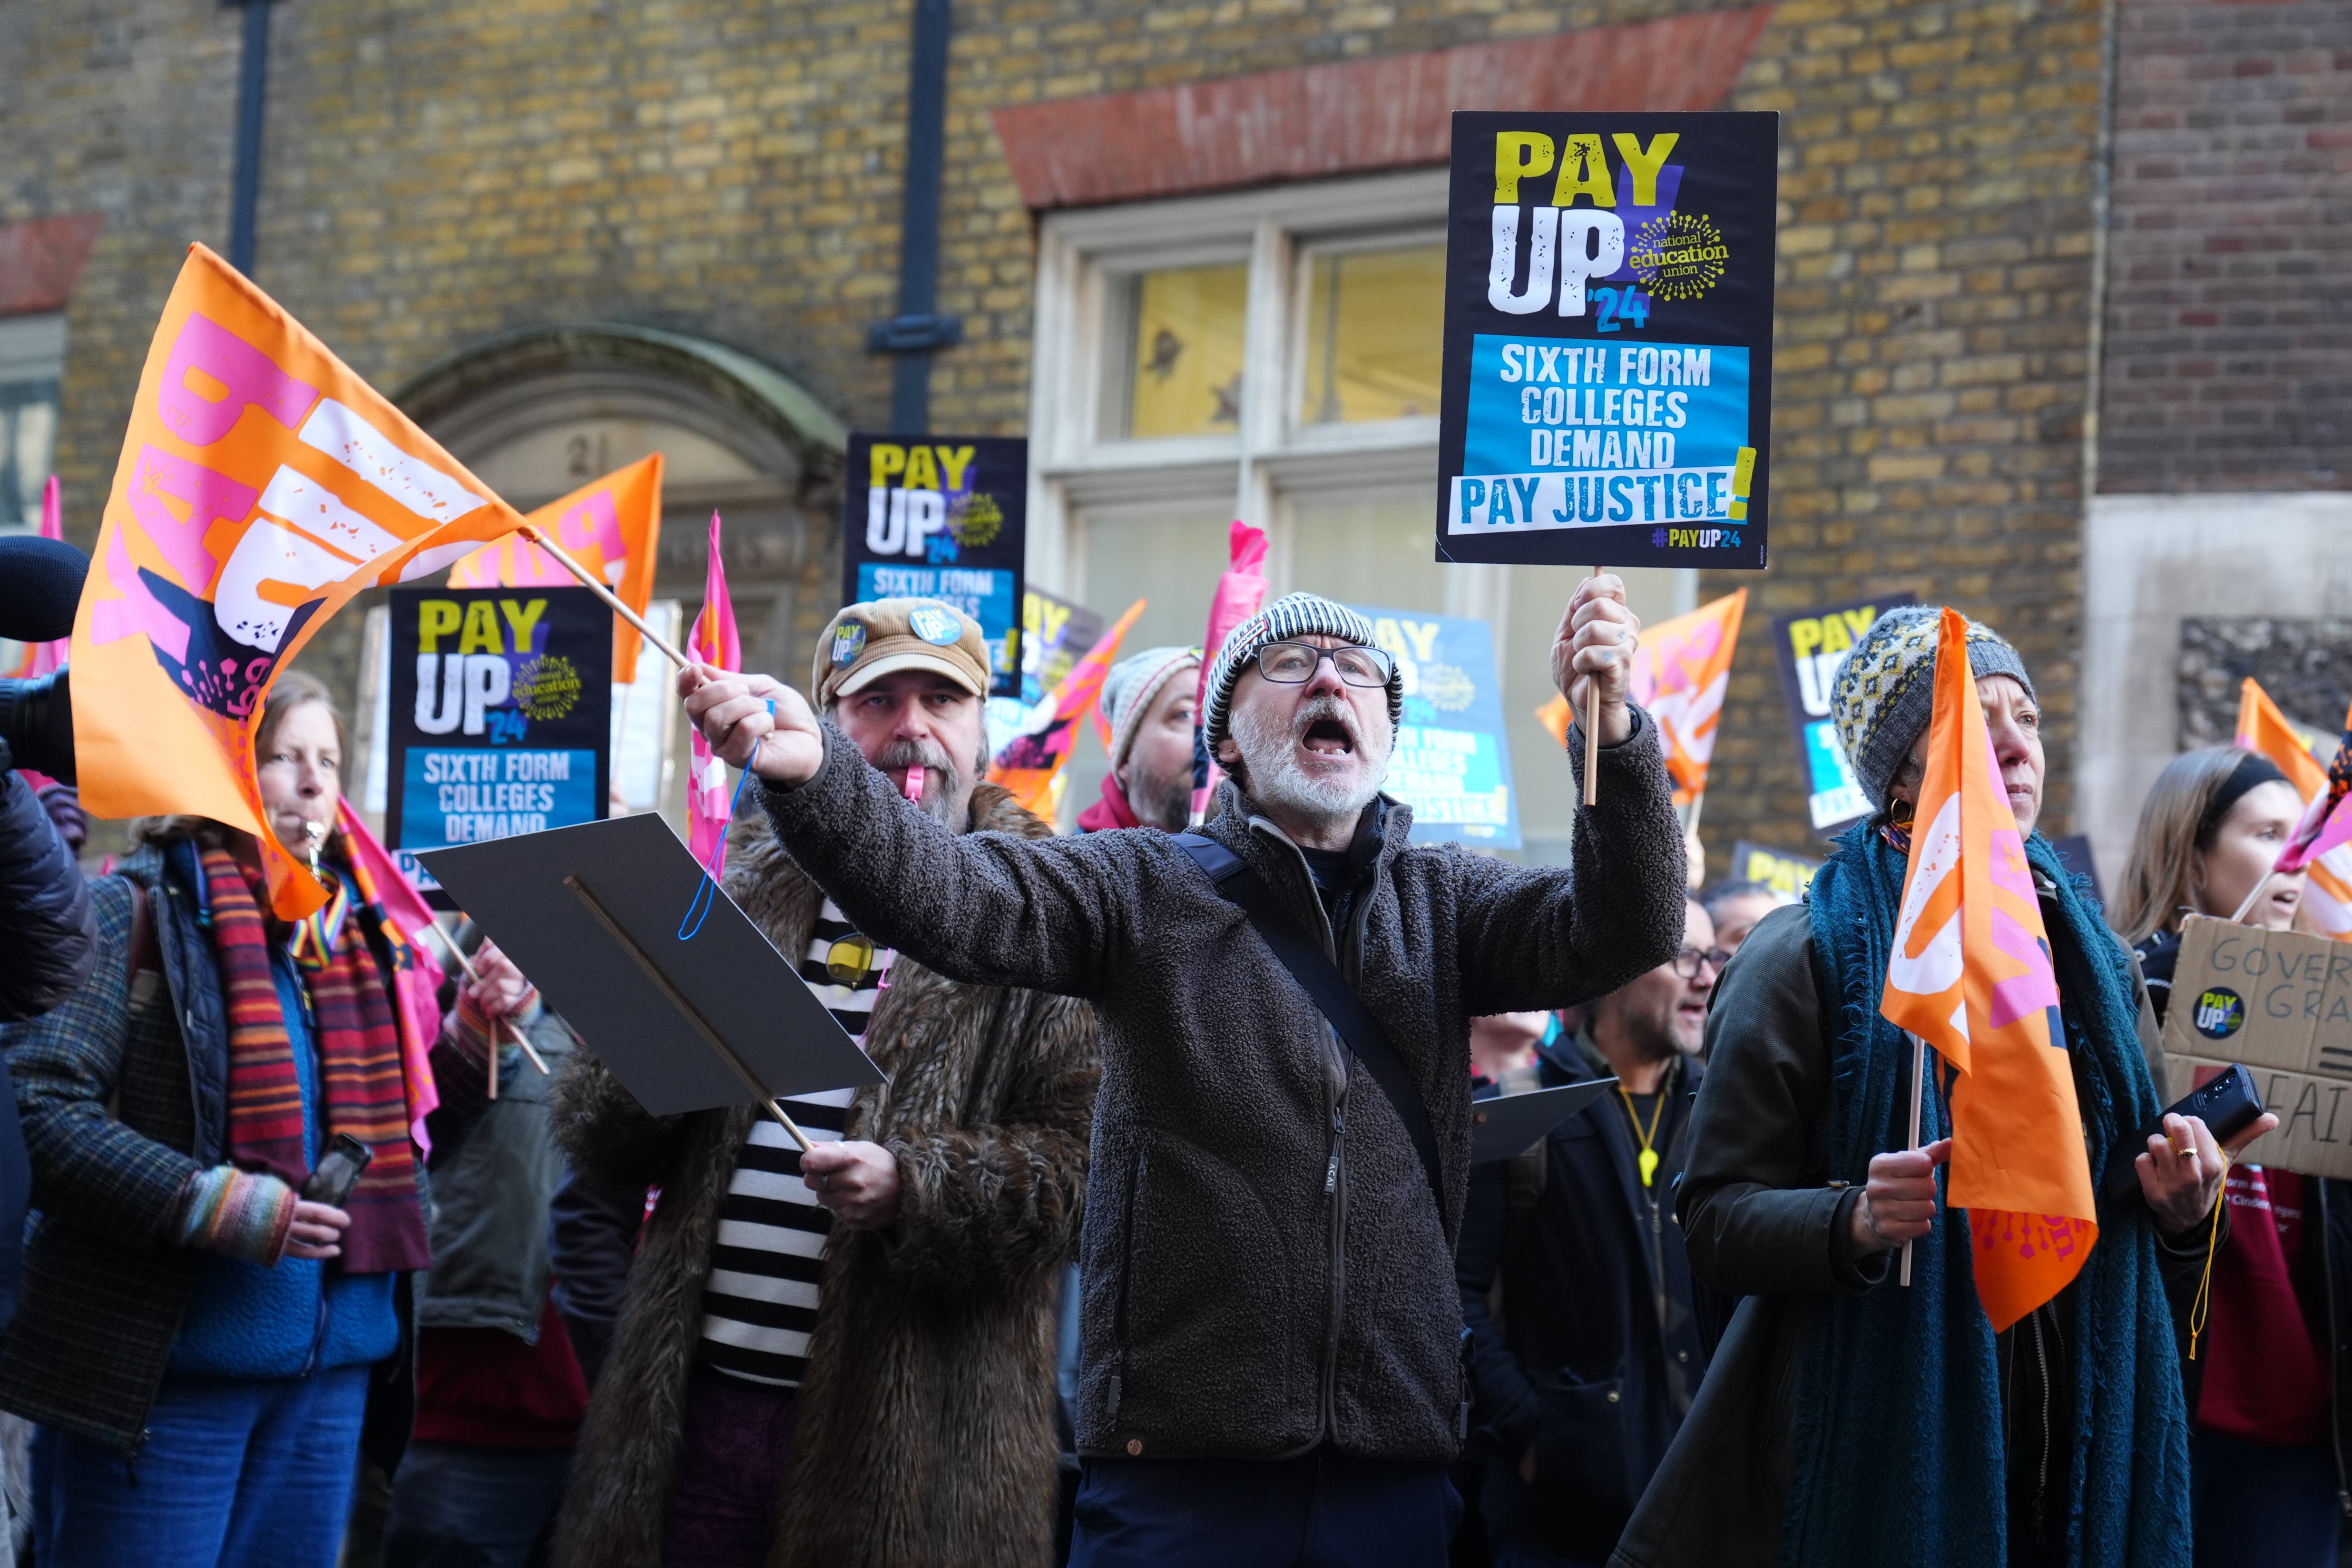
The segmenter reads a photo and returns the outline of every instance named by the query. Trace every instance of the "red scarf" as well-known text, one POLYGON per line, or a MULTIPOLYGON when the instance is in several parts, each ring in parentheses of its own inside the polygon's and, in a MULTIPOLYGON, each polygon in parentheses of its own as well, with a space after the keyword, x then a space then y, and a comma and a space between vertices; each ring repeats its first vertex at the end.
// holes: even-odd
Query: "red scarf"
POLYGON ((1081 813, 1076 824, 1083 833, 1141 826, 1115 775, 1106 774, 1101 788, 1101 797, 1081 813))
MULTIPOLYGON (((430 1261, 411 1147, 398 1026, 382 974, 337 877, 337 891, 320 920, 305 922, 299 936, 302 980, 310 996, 319 1081, 323 1087, 320 1144, 341 1131, 369 1145, 374 1155, 345 1206, 352 1221, 341 1241, 341 1268, 353 1274, 423 1268, 430 1261)), ((299 1079, 273 973, 270 945, 284 939, 263 919, 255 882, 226 848, 205 847, 201 857, 211 906, 213 944, 221 974, 229 1023, 228 1159, 241 1169, 272 1173, 298 1190, 309 1174, 299 1079)))

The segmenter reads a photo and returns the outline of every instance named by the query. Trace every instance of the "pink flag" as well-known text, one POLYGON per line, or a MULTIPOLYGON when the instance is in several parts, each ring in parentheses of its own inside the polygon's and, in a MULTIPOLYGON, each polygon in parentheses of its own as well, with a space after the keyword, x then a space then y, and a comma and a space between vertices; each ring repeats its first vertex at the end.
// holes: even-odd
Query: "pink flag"
POLYGON ((2347 715, 2347 728, 2326 777, 2326 786, 2315 795, 2275 866, 2280 873, 2301 870, 2338 846, 2352 841, 2352 807, 2346 805, 2347 795, 2352 795, 2352 715, 2347 715))
MULTIPOLYGON (((714 877, 724 871, 724 840, 731 814, 725 763, 717 757, 698 730, 691 733, 691 770, 688 786, 689 847, 698 862, 709 867, 714 877)), ((689 658, 731 672, 740 670, 741 659, 740 638, 723 566, 720 516, 715 510, 710 523, 705 601, 693 624, 686 647, 689 658)))
POLYGON ((420 934, 436 921, 432 910, 346 799, 339 803, 339 821, 361 898, 382 928, 395 939, 394 987, 401 1040, 403 1071, 413 1138, 428 1154, 431 1147, 425 1119, 440 1102, 429 1058, 442 1026, 437 994, 444 976, 436 939, 420 934))
MULTIPOLYGON (((1210 670, 1230 631, 1262 609, 1269 588, 1263 571, 1268 543, 1265 532, 1236 519, 1229 526, 1229 566, 1220 576, 1211 605, 1202 644, 1203 656, 1196 694, 1196 713, 1206 713, 1206 687, 1210 670)), ((1192 802, 1192 825, 1202 822, 1221 773, 1213 759, 1207 759, 1202 772, 1201 753, 1196 753, 1196 784, 1192 802)))
MULTIPOLYGON (((70 638, 26 645, 22 658, 14 673, 17 678, 36 678, 52 673, 68 663, 70 638)), ((60 481, 53 473, 45 485, 39 537, 59 541, 64 540, 60 481)))

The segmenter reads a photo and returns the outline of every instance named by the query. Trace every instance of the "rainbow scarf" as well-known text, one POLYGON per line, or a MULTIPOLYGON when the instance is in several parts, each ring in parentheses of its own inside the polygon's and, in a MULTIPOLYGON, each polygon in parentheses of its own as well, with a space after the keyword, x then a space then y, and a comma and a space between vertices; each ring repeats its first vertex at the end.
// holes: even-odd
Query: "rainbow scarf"
MULTIPOLYGON (((368 1273, 422 1268, 430 1260, 408 1131, 400 1032, 383 976, 338 875, 329 876, 335 887, 322 919, 304 921, 292 944, 309 996, 322 1095, 321 1141, 344 1132, 369 1145, 375 1154, 346 1205, 352 1222, 341 1243, 344 1272, 368 1273)), ((229 1025, 228 1158, 240 1169, 268 1173, 299 1189, 309 1173, 300 1081, 270 962, 273 930, 263 917, 255 882, 226 848, 206 846, 202 859, 229 1025)))

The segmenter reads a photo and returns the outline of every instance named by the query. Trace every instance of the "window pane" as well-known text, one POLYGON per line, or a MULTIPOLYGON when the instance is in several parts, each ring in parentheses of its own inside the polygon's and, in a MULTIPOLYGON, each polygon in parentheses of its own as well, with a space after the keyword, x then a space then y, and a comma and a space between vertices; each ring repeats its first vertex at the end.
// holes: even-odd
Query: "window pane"
POLYGON ((1301 423, 1318 425, 1435 416, 1438 406, 1444 265, 1442 245, 1311 256, 1310 276, 1301 423))
POLYGON ((0 526, 38 524, 42 493, 52 467, 65 346, 65 322, 61 312, 0 319, 0 526))
POLYGON ((1148 272, 1133 279, 1134 329, 1128 363, 1126 421, 1118 433, 1139 438, 1233 433, 1238 431, 1246 302, 1245 262, 1148 272))
POLYGON ((1375 499, 1303 499, 1294 501, 1290 578, 1285 588, 1314 592, 1343 603, 1442 612, 1446 601, 1444 568, 1434 561, 1434 486, 1403 487, 1411 492, 1375 499))

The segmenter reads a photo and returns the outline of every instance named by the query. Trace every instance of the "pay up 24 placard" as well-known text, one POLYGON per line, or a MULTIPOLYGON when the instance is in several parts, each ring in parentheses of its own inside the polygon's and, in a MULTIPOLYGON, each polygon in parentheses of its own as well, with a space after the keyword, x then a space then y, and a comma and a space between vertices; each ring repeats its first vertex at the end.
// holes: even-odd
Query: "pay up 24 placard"
POLYGON ((1019 437, 875 435, 857 433, 848 438, 844 491, 844 603, 896 597, 928 597, 946 602, 971 616, 981 626, 992 667, 992 698, 1018 698, 1022 690, 1022 628, 1028 442, 1019 437))
POLYGON ((1453 117, 1436 553, 1439 561, 1761 568, 1767 563, 1768 459, 1779 118, 1776 113, 1455 113, 1453 117))

